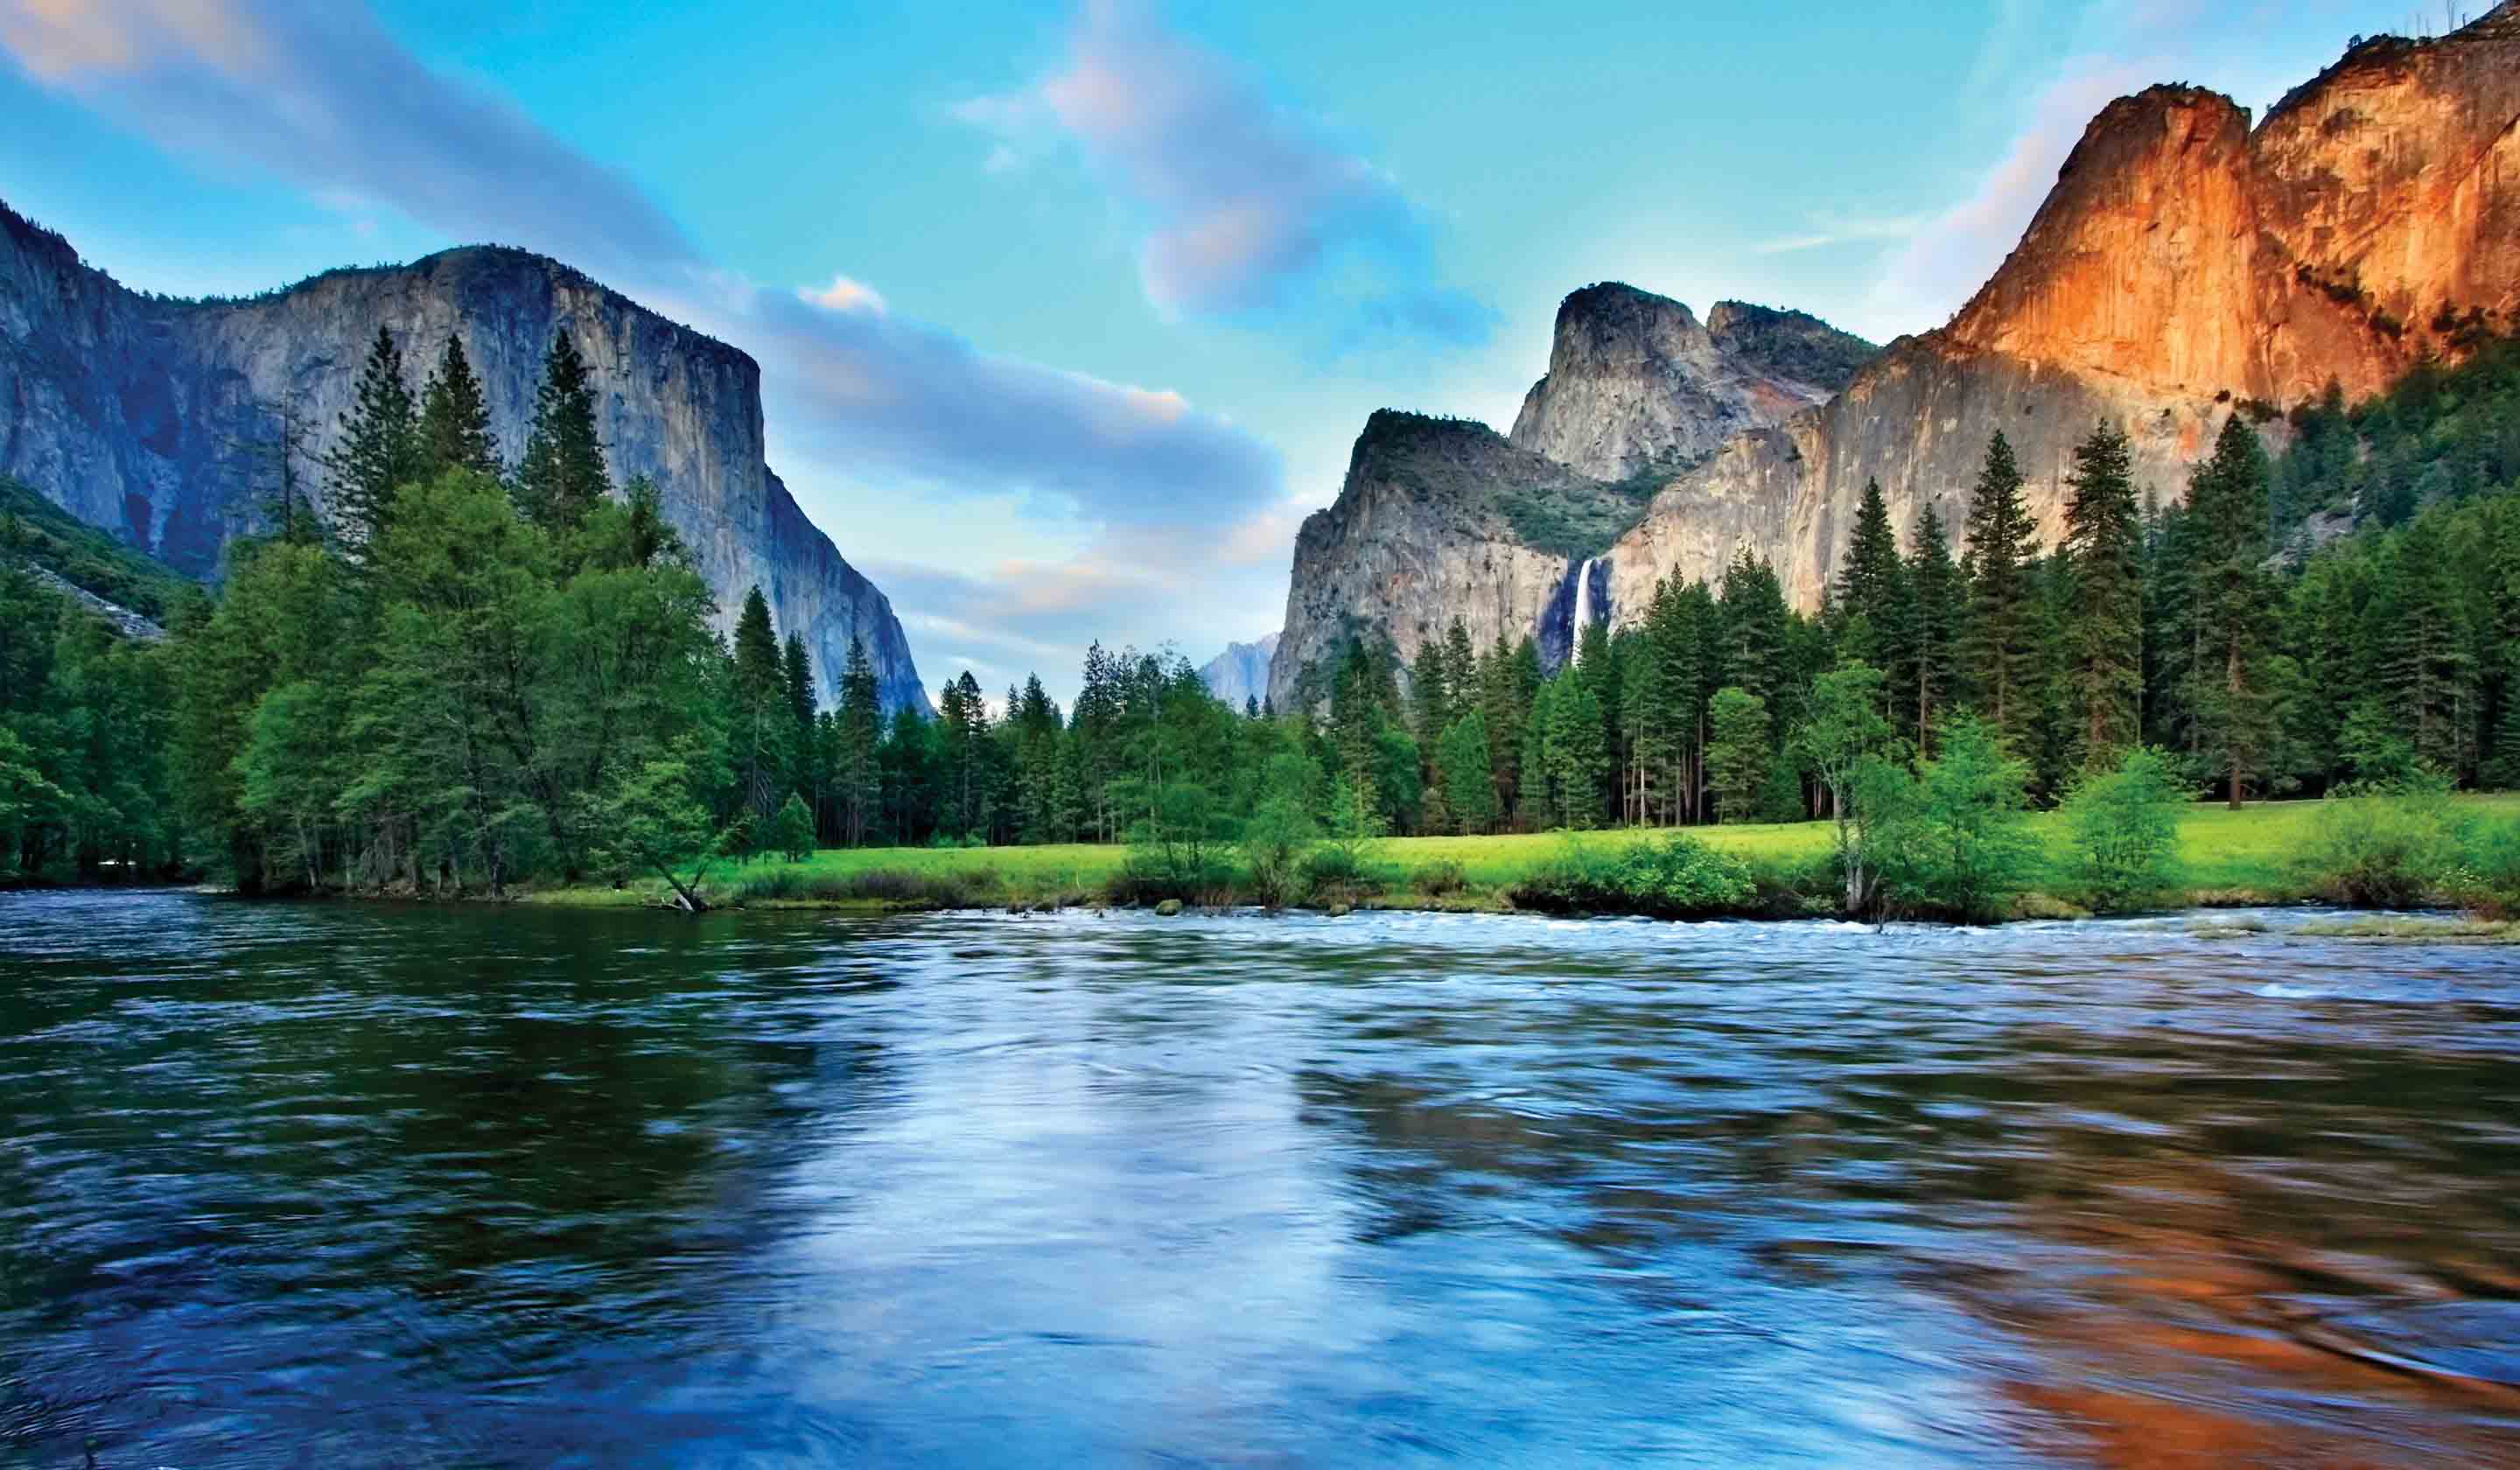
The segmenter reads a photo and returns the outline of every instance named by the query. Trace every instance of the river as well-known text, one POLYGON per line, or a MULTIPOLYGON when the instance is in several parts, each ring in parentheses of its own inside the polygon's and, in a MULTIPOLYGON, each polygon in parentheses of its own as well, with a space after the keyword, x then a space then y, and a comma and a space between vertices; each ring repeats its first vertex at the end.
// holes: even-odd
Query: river
POLYGON ((2520 1462, 2520 956, 2504 951, 2191 936, 2186 919, 1974 930, 1362 914, 1341 918, 663 913, 241 903, 180 893, 0 895, 0 1463, 119 1466, 1687 1464, 2507 1464, 2520 1462))

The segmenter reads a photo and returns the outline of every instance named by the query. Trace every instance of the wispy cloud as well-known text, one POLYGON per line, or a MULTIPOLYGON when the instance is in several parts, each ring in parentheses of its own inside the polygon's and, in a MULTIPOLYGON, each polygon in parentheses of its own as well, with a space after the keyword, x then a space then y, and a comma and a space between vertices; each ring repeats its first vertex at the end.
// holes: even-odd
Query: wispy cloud
POLYGON ((698 256, 679 227, 622 175, 580 155, 508 102, 476 86, 430 71, 394 41, 357 0, 285 0, 251 5, 235 0, 0 0, 0 44, 34 80, 92 105, 169 150, 223 164, 248 163, 328 199, 385 204, 459 238, 568 250, 579 264, 605 271, 630 264, 698 264, 698 256))
POLYGON ((1084 0, 1073 28, 1066 66, 1012 95, 972 99, 955 114, 1001 137, 990 166, 1049 131, 1075 141, 1098 171, 1150 220, 1138 256, 1143 291, 1157 309, 1173 314, 1246 318, 1302 310, 1344 318, 1338 331, 1473 344, 1486 338, 1497 318, 1488 305, 1437 279, 1425 215, 1393 179, 1359 151, 1336 140, 1319 119, 1279 102, 1228 59, 1167 28, 1150 5, 1135 0, 1084 0))
POLYGON ((1939 213, 1916 222, 1889 257, 1870 294, 1873 319, 1903 323, 1900 330, 1916 331, 1940 325, 1984 283, 2011 250, 2055 181, 2061 165, 2094 114, 2109 101, 2153 80, 2148 64, 2085 57, 2041 89, 2031 104, 2027 120, 1967 197, 1939 213))
POLYGON ((1753 254, 1778 254, 1909 238, 1932 217, 1922 214, 1880 218, 1853 218, 1822 216, 1814 219, 1808 231, 1762 242, 1752 246, 1753 254))

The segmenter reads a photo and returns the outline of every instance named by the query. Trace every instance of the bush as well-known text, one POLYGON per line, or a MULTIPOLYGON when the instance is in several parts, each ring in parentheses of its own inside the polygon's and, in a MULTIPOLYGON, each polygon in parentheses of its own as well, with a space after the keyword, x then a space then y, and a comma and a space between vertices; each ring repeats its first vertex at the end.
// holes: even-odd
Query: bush
POLYGON ((1746 862, 1716 851, 1685 832, 1672 832, 1654 841, 1638 843, 1614 855, 1570 841, 1561 856, 1510 889, 1509 896, 1517 906, 1552 913, 1619 912, 1673 918, 1752 913, 1761 889, 1746 862))
POLYGON ((1251 818, 1244 824, 1239 848, 1254 899, 1265 907, 1276 909, 1303 897, 1304 866, 1317 838, 1317 826, 1304 803, 1300 787, 1290 779, 1273 781, 1274 789, 1259 802, 1251 818))
POLYGON ((1382 891, 1384 879, 1368 865, 1360 845, 1332 840, 1313 849, 1302 862, 1302 872, 1306 894, 1311 901, 1353 901, 1382 891))
POLYGON ((1923 762, 1912 779, 1887 763, 1875 763, 1860 783, 1874 863, 1881 872, 1880 900, 1886 911, 1929 913, 1969 923, 2002 918, 2038 865, 2039 850, 2024 824, 2028 767, 2004 751, 1993 728, 1972 716, 1950 720, 1943 733, 1941 757, 1923 762))
POLYGON ((2398 781, 2345 787, 2322 803, 2303 864, 2311 886, 2331 902, 2350 907, 2402 908, 2420 906, 2450 887, 2459 875, 2462 852, 2447 780, 2419 771, 2398 781))
POLYGON ((1466 871, 1459 861, 1444 859, 1421 866, 1412 877, 1411 886, 1418 893, 1431 897, 1440 897, 1458 893, 1467 886, 1466 871))
POLYGON ((2079 857, 2082 881, 2094 909, 2105 912, 2141 906, 2177 886, 2178 818, 2187 799, 2167 758, 2157 748, 2141 747, 2128 751, 2113 771, 2084 779, 2067 797, 2062 818, 2079 857))
POLYGON ((2520 822, 2506 822, 2484 831, 2470 844, 2468 861, 2463 865, 2457 888, 2462 903, 2480 917, 2498 920, 2520 917, 2520 822))

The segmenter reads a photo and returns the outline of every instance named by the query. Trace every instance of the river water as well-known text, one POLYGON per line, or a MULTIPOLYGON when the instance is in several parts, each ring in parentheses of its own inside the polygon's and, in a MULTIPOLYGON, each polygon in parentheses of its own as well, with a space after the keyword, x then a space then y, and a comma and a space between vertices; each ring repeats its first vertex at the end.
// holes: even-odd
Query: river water
POLYGON ((2185 919, 1977 931, 1391 915, 1298 917, 709 915, 247 904, 176 894, 0 896, 0 1463, 132 1466, 1772 1464, 2520 1464, 2520 964, 2511 951, 2190 937, 2185 919))

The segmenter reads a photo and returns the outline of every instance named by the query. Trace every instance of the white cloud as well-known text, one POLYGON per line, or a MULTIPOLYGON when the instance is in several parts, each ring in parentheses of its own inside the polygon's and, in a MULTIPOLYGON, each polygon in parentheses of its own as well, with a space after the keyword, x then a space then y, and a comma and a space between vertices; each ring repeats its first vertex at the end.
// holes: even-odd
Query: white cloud
POLYGON ((822 289, 799 288, 798 296, 813 304, 835 311, 866 311, 881 314, 887 311, 887 304, 881 294, 873 288, 843 275, 834 275, 830 284, 822 289))
POLYGON ((1148 7, 1132 0, 1084 0, 1065 67, 1012 95, 972 99, 953 110, 959 119, 1002 135, 1001 153, 1052 130, 1068 138, 1152 221, 1139 247, 1141 283, 1148 301, 1167 314, 1235 316, 1315 308, 1349 319, 1350 330, 1467 342, 1485 339, 1496 315, 1487 306, 1434 279, 1425 220, 1395 181, 1360 153, 1333 140, 1318 119, 1275 102, 1227 59, 1165 28, 1148 7))

